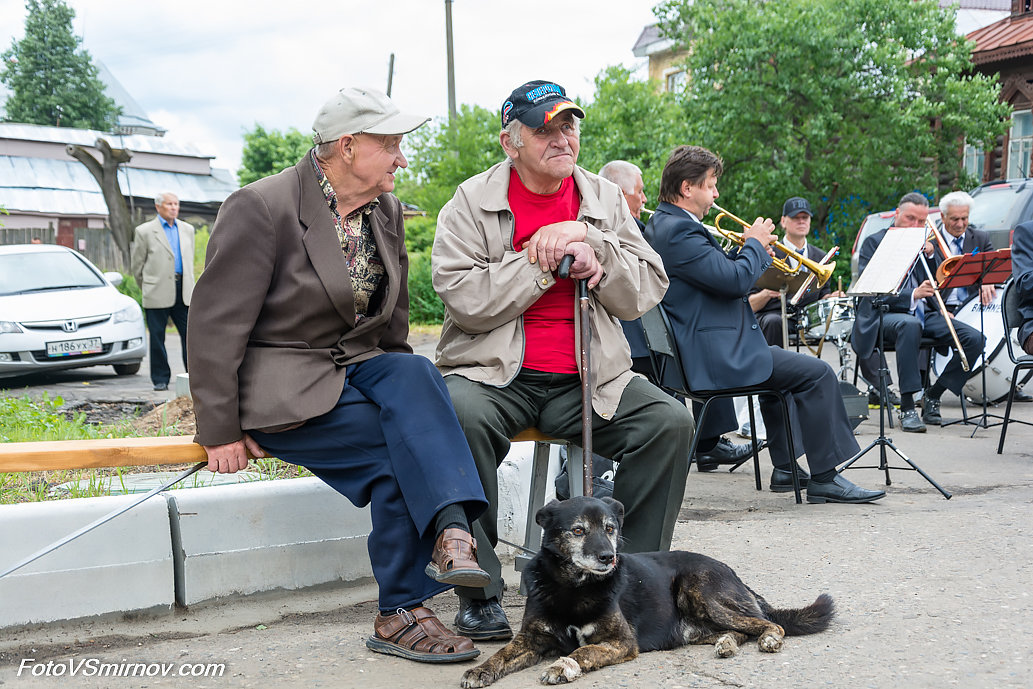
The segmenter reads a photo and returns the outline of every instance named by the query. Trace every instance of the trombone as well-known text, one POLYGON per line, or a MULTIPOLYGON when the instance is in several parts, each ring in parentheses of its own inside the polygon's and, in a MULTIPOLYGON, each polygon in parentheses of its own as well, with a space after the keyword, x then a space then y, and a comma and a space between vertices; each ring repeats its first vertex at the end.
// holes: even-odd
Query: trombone
MULTIPOLYGON (((773 246, 781 251, 786 255, 786 259, 774 258, 772 264, 776 269, 788 275, 794 275, 799 272, 801 266, 809 270, 816 278, 818 287, 823 286, 831 277, 835 268, 835 261, 827 261, 838 250, 838 246, 829 253, 822 262, 817 262, 798 253, 793 249, 775 240, 773 246), (791 258, 800 264, 795 267, 790 265, 787 259, 791 258)), ((743 233, 725 229, 719 226, 722 220, 727 218, 747 229, 751 228, 750 224, 715 204, 712 207, 718 211, 713 226, 704 226, 712 233, 740 247, 744 245, 745 241, 743 233)))
MULTIPOLYGON (((954 349, 958 354, 964 372, 970 371, 970 366, 965 353, 961 345, 952 321, 952 316, 948 311, 938 288, 938 279, 932 272, 925 258, 923 248, 918 257, 934 290, 938 309, 945 320, 954 345, 954 349)), ((928 218, 926 218, 925 227, 927 231, 926 240, 930 242, 930 235, 944 257, 950 257, 951 253, 936 228, 928 218)), ((943 268, 943 264, 938 268, 943 268)))

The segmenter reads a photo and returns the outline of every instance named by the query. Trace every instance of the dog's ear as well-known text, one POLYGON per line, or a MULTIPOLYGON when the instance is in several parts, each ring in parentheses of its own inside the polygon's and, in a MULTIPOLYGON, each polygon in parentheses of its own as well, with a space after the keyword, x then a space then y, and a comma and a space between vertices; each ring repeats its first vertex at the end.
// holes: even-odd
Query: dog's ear
POLYGON ((624 518, 624 507, 621 502, 610 497, 603 497, 601 499, 609 508, 617 519, 619 525, 622 527, 624 518))
POLYGON ((536 523, 543 528, 543 530, 547 529, 547 524, 551 522, 555 509, 561 504, 559 500, 554 499, 538 510, 535 516, 536 523))

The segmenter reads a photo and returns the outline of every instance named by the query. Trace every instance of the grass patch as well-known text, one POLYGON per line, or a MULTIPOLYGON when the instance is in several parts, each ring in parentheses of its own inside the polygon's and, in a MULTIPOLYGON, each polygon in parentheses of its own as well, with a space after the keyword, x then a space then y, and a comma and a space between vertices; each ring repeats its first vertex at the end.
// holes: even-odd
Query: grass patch
MULTIPOLYGON (((133 424, 134 419, 128 418, 113 424, 98 425, 87 422, 85 414, 79 413, 70 418, 62 408, 64 400, 44 393, 41 398, 19 397, 0 397, 0 442, 18 442, 133 437, 148 435, 160 436, 179 433, 176 427, 161 426, 151 433, 141 433, 133 424)), ((155 471, 180 471, 188 466, 167 465, 63 470, 36 472, 0 472, 0 504, 7 504, 110 495, 113 487, 116 493, 125 488, 125 478, 128 474, 155 471), (51 491, 52 486, 75 481, 69 491, 51 491)), ((252 461, 249 470, 260 473, 263 481, 312 475, 306 470, 271 457, 252 461)))

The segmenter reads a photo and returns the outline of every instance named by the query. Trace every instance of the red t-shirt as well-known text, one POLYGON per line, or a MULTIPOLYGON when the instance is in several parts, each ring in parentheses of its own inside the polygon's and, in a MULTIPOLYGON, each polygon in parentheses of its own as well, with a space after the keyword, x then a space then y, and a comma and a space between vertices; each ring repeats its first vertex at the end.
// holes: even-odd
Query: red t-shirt
MULTIPOLYGON (((557 279, 556 283, 524 312, 525 353, 523 367, 551 373, 578 373, 574 336, 575 292, 574 279, 557 279)), ((564 179, 558 191, 548 194, 537 194, 530 191, 523 185, 515 169, 511 173, 508 198, 515 225, 513 241, 513 249, 521 252, 523 243, 542 227, 552 223, 577 219, 580 206, 580 197, 572 176, 564 179)))

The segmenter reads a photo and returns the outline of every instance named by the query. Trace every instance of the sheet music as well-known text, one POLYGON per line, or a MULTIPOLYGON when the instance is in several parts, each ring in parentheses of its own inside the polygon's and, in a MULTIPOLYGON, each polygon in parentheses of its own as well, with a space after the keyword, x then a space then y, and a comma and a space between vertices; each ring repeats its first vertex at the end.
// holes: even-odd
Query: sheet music
POLYGON ((922 228, 890 228, 886 233, 864 271, 846 293, 850 296, 866 296, 898 293, 925 244, 927 234, 926 229, 922 228))

